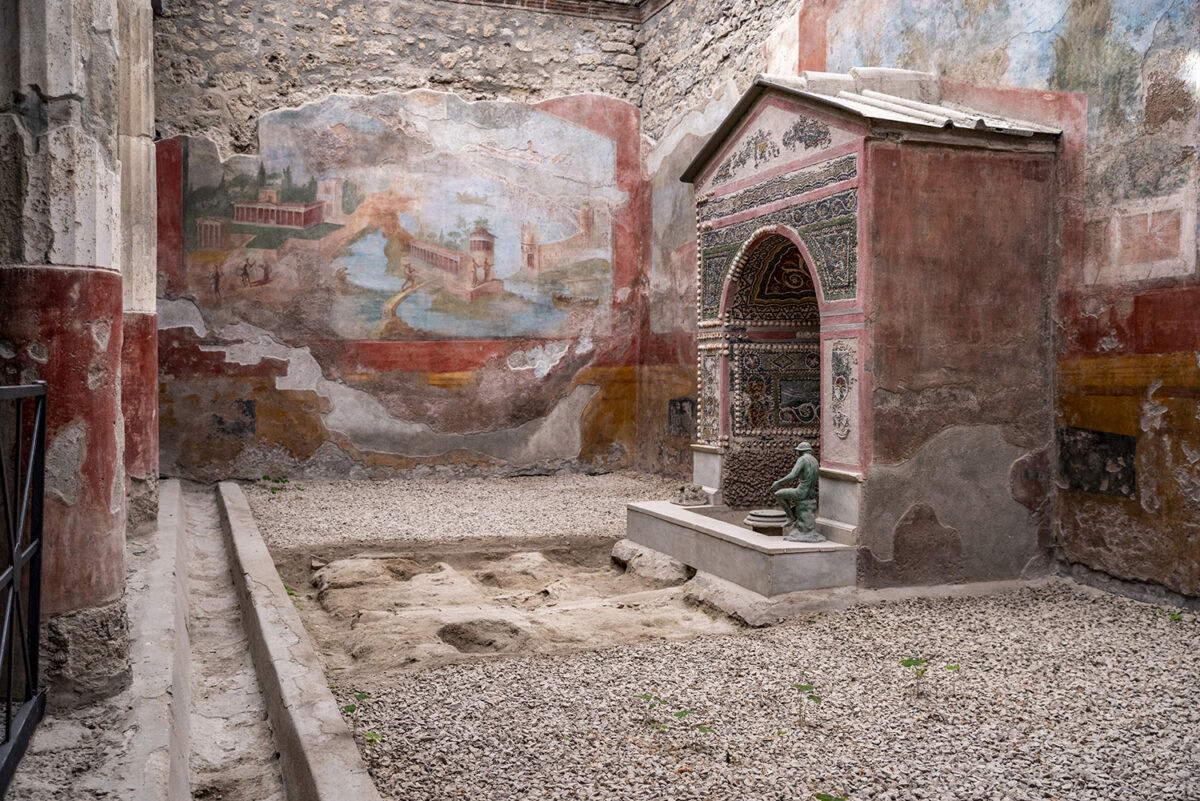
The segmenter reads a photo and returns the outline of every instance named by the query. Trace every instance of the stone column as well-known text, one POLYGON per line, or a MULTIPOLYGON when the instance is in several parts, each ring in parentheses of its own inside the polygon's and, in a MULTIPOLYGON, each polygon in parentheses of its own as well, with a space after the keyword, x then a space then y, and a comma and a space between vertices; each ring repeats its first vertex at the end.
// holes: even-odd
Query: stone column
POLYGON ((121 171, 121 221, 123 234, 120 255, 124 303, 121 401, 125 423, 125 454, 126 488, 130 530, 154 520, 157 512, 158 440, 156 277, 156 196, 152 59, 152 12, 148 0, 117 0, 119 23, 118 145, 121 171))
POLYGON ((119 39, 116 0, 0 0, 4 22, 0 49, 0 382, 9 383, 41 379, 49 384, 43 597, 45 615, 43 677, 57 706, 82 702, 116 691, 128 681, 127 624, 123 600, 125 519, 124 430, 120 403, 122 331, 120 172, 116 110, 119 39))

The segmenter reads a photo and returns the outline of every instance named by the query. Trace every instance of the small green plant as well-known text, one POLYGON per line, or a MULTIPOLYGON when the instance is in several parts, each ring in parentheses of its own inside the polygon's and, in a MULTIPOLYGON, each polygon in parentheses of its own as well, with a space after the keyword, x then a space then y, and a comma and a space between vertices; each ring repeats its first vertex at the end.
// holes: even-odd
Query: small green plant
POLYGON ((928 669, 928 660, 917 657, 911 657, 900 660, 900 666, 911 669, 913 678, 910 688, 914 695, 923 695, 925 691, 924 677, 926 676, 928 669))
POLYGON ((273 495, 287 488, 285 485, 289 484, 289 479, 283 476, 273 477, 263 474, 262 481, 271 484, 268 488, 273 495))
POLYGON ((369 744, 374 745, 380 743, 382 739, 381 735, 373 731, 369 731, 364 734, 364 740, 369 744))
POLYGON ((702 734, 707 734, 715 731, 714 727, 704 724, 691 724, 686 722, 686 718, 694 714, 694 711, 688 708, 676 706, 659 696, 649 693, 643 693, 634 697, 638 700, 645 701, 651 711, 660 711, 669 714, 666 722, 649 717, 644 720, 649 727, 655 730, 665 730, 671 728, 673 724, 678 728, 689 729, 702 734))
POLYGON ((295 589, 290 586, 285 584, 284 587, 288 595, 294 597, 298 597, 299 593, 295 589))
POLYGON ((359 701, 365 700, 370 697, 370 693, 361 692, 357 692, 354 694, 354 698, 359 701))
POLYGON ((809 684, 792 684, 791 688, 798 691, 803 694, 797 709, 799 720, 799 726, 803 727, 807 725, 806 718, 806 702, 815 705, 823 703, 823 698, 815 694, 813 685, 809 684))
POLYGON ((848 797, 819 792, 814 794, 814 798, 818 801, 848 801, 848 797))
POLYGON ((961 667, 958 665, 945 665, 944 669, 951 672, 958 671, 961 667))
POLYGON ((1173 622, 1179 622, 1183 620, 1183 614, 1179 612, 1172 611, 1167 613, 1169 619, 1173 622))
POLYGON ((342 707, 343 711, 349 714, 354 712, 358 709, 357 705, 349 704, 342 707))

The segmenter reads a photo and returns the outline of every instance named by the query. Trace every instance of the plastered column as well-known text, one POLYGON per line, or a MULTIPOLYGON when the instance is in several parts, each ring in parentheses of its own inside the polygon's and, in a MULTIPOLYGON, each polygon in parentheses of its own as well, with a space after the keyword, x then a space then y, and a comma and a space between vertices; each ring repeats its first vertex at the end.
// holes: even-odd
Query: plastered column
POLYGON ((122 407, 125 424, 125 463, 129 521, 131 528, 153 520, 157 509, 158 443, 156 276, 156 197, 152 60, 152 13, 148 0, 118 0, 120 52, 118 63, 118 146, 121 176, 120 196, 122 232, 120 259, 123 289, 122 407))
POLYGON ((125 520, 124 425, 121 408, 123 323, 120 254, 123 247, 117 103, 118 19, 116 0, 8 0, 0 5, 13 22, 5 24, 0 90, 0 220, 0 383, 45 380, 49 385, 43 593, 43 679, 56 705, 84 702, 119 690, 128 681, 127 624, 123 598, 125 520))

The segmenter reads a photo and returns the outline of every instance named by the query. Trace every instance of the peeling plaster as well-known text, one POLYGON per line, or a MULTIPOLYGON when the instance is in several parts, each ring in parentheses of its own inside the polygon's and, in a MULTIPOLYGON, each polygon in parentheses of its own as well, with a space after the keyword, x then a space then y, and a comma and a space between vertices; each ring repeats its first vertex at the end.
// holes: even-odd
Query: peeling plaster
POLYGON ((1148 389, 1145 400, 1142 405, 1140 424, 1141 429, 1148 433, 1156 431, 1162 428, 1164 423, 1164 416, 1169 408, 1154 401, 1153 396, 1163 385, 1162 380, 1155 380, 1148 389))
MULTIPOLYGON (((400 420, 392 417, 378 400, 367 393, 325 378, 320 365, 308 347, 291 347, 276 341, 269 332, 244 322, 211 328, 211 336, 225 341, 225 345, 201 344, 201 351, 221 354, 228 364, 256 365, 269 358, 287 365, 287 373, 274 379, 276 390, 310 391, 328 402, 329 411, 321 415, 327 430, 344 435, 355 447, 365 451, 406 456, 435 456, 458 450, 476 452, 514 463, 578 458, 582 443, 581 419, 584 408, 600 388, 590 385, 576 385, 545 416, 509 429, 467 433, 438 432, 426 424, 400 420)), ((189 327, 196 331, 196 319, 203 325, 201 312, 189 300, 159 302, 160 318, 164 327, 189 327), (192 306, 191 312, 179 305, 192 306)), ((569 343, 560 343, 564 355, 569 343)))
POLYGON ((1039 551, 1036 517, 1012 495, 1011 476, 1015 464, 1030 453, 1005 441, 1002 426, 949 426, 927 441, 912 457, 896 464, 874 466, 864 500, 863 543, 881 563, 896 560, 894 534, 905 514, 917 504, 927 505, 940 526, 960 532, 964 575, 971 578, 1018 577, 1039 551))
POLYGON ((108 320, 97 320, 87 324, 92 338, 99 350, 103 351, 107 349, 111 336, 112 323, 108 320))
POLYGON ((507 356, 507 364, 510 369, 515 371, 526 370, 532 370, 537 378, 544 378, 559 363, 569 350, 569 342, 550 342, 525 350, 514 351, 507 356))
POLYGON ((158 329, 163 330, 178 328, 191 328, 198 338, 207 336, 208 330, 201 312, 194 302, 187 300, 177 300, 162 298, 158 298, 156 308, 158 329))
POLYGON ((87 431, 82 421, 76 420, 61 430, 48 444, 45 457, 45 489, 47 494, 70 506, 77 504, 82 486, 82 471, 87 442, 87 431))

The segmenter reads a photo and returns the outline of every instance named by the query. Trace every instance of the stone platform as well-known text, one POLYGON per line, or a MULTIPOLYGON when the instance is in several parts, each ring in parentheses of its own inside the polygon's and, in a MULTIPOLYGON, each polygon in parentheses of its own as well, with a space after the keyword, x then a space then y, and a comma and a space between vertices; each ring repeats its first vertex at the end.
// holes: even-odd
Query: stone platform
POLYGON ((627 539, 667 555, 688 566, 734 583, 766 597, 805 590, 856 586, 857 547, 836 542, 794 543, 756 532, 733 521, 744 519, 746 511, 720 506, 682 507, 667 501, 647 501, 627 504, 627 539))

